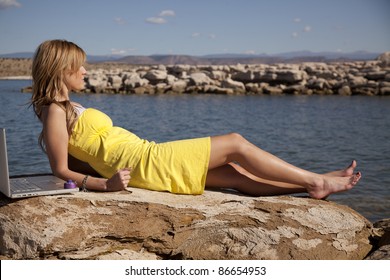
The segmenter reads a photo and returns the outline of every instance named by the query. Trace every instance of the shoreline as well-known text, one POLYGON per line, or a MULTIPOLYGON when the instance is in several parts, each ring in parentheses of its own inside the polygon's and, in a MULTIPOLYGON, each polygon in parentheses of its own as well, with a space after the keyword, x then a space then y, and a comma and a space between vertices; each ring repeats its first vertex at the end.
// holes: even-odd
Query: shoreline
POLYGON ((390 95, 390 51, 374 61, 336 62, 331 63, 315 62, 309 62, 289 64, 284 63, 272 64, 200 65, 177 64, 171 65, 128 65, 120 67, 116 65, 109 69, 98 68, 89 70, 85 79, 85 89, 81 92, 94 93, 133 94, 201 94, 242 95, 250 94, 283 95, 342 95, 349 96, 354 95, 383 96, 390 95))
MULTIPOLYGON (((88 65, 87 74, 84 79, 86 88, 80 93, 134 94, 191 94, 254 95, 339 95, 348 96, 355 95, 378 96, 390 96, 390 52, 386 52, 376 59, 371 61, 325 62, 279 63, 271 64, 199 65, 184 64, 161 65, 101 64, 88 65)), ((19 67, 17 71, 0 71, 0 80, 31 80, 32 78, 26 67, 19 67)), ((31 87, 22 88, 22 92, 28 92, 31 87)))
POLYGON ((32 80, 32 77, 30 76, 2 76, 1 78, 0 76, 0 80, 32 80))

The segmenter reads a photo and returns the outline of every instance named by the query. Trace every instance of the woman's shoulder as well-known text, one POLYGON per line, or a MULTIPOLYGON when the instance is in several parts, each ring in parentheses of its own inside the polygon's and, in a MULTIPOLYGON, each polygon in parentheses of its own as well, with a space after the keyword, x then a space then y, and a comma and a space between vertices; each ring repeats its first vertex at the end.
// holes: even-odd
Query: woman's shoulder
POLYGON ((65 111, 63 107, 56 103, 51 103, 51 104, 45 107, 47 112, 47 113, 60 114, 65 114, 65 111))
POLYGON ((66 119, 66 113, 64 109, 58 104, 54 103, 52 103, 48 105, 43 107, 42 110, 42 119, 45 120, 50 116, 50 118, 57 117, 61 117, 59 118, 65 117, 66 119))

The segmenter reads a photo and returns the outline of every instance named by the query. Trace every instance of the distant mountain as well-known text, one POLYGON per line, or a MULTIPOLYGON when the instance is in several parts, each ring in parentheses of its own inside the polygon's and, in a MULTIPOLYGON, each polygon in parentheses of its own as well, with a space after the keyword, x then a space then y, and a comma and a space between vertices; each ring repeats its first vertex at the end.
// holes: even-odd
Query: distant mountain
POLYGON ((182 64, 199 65, 214 64, 218 65, 227 64, 235 64, 239 63, 244 64, 258 64, 262 63, 266 64, 279 63, 290 63, 313 62, 347 61, 366 60, 375 60, 381 53, 359 52, 348 53, 332 52, 319 52, 301 51, 299 52, 289 52, 270 55, 266 54, 255 55, 243 54, 216 54, 201 56, 175 55, 164 55, 142 56, 127 56, 116 60, 116 62, 122 63, 143 65, 150 64, 163 64, 167 65, 171 64, 182 64))
POLYGON ((228 53, 223 53, 221 54, 211 54, 202 56, 200 57, 207 58, 244 58, 263 57, 278 56, 276 55, 269 55, 265 53, 261 54, 255 54, 257 55, 251 54, 246 54, 228 53))
MULTIPOLYGON (((131 64, 142 65, 163 64, 167 65, 178 64, 202 65, 209 64, 235 64, 239 63, 246 64, 256 64, 263 63, 267 64, 276 63, 289 63, 312 62, 346 61, 363 60, 374 60, 382 53, 376 53, 364 51, 359 51, 347 53, 337 52, 313 52, 304 50, 305 51, 288 52, 268 55, 264 53, 255 55, 249 54, 236 54, 232 53, 220 54, 213 54, 201 56, 179 55, 161 55, 139 56, 100 55, 91 55, 87 57, 88 62, 92 63, 111 62, 131 64)), ((4 54, 0 56, 0 58, 33 58, 33 52, 19 52, 21 53, 4 54)))
POLYGON ((91 62, 97 62, 114 61, 123 58, 123 56, 121 55, 87 55, 87 60, 91 62))
POLYGON ((209 63, 205 59, 196 56, 182 55, 153 55, 151 56, 127 56, 120 59, 116 60, 116 62, 130 64, 146 65, 157 64, 171 65, 174 64, 188 64, 192 65, 203 64, 209 63))
POLYGON ((277 54, 276 56, 289 59, 301 57, 323 57, 329 60, 341 59, 358 60, 375 60, 381 53, 362 51, 358 51, 346 53, 340 52, 321 52, 301 51, 298 51, 294 52, 288 52, 277 54))

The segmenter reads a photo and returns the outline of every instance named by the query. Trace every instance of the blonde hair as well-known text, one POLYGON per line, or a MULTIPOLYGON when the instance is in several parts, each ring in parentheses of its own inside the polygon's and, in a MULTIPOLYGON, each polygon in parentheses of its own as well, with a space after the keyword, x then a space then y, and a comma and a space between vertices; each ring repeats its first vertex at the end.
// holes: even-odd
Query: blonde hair
MULTIPOLYGON (((63 40, 50 40, 44 42, 39 45, 33 57, 32 70, 32 77, 33 81, 32 86, 33 94, 32 92, 31 104, 37 117, 42 121, 42 115, 43 109, 53 103, 57 104, 66 111, 67 126, 68 132, 70 136, 74 124, 77 116, 75 111, 69 100, 61 102, 57 101, 57 97, 62 90, 65 71, 77 72, 84 63, 86 59, 86 54, 80 47, 73 43, 63 40)), ((43 134, 43 129, 39 137, 39 143, 44 151, 43 134)))

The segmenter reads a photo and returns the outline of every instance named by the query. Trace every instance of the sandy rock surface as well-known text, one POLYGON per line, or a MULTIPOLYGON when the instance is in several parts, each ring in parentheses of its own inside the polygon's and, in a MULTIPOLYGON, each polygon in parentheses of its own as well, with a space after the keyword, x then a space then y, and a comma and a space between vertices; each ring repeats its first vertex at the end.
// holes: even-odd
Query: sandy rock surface
POLYGON ((131 189, 118 193, 80 193, 69 195, 39 197, 12 201, 3 197, 0 209, 0 254, 2 258, 17 259, 363 259, 372 249, 369 239, 372 225, 363 217, 350 208, 330 202, 300 197, 266 197, 256 198, 227 193, 207 191, 201 196, 178 195, 150 191, 139 189, 131 189))

